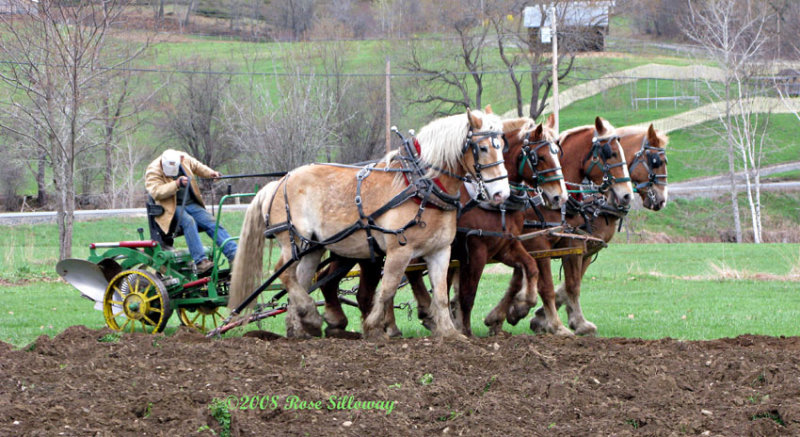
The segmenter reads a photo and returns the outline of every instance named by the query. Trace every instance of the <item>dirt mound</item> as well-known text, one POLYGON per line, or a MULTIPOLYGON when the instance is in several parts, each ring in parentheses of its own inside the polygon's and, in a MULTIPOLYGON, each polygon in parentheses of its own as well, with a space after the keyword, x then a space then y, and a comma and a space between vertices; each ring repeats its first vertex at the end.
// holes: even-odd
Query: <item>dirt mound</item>
POLYGON ((527 336, 474 339, 464 342, 441 342, 429 339, 400 339, 382 343, 336 339, 265 341, 254 337, 210 340, 185 329, 172 336, 124 335, 74 326, 55 338, 42 337, 19 351, 0 343, 0 435, 212 435, 223 435, 229 423, 231 435, 262 434, 265 429, 284 435, 369 435, 427 435, 433 432, 455 435, 545 434, 572 435, 796 435, 800 433, 800 338, 743 337, 703 342, 527 336))

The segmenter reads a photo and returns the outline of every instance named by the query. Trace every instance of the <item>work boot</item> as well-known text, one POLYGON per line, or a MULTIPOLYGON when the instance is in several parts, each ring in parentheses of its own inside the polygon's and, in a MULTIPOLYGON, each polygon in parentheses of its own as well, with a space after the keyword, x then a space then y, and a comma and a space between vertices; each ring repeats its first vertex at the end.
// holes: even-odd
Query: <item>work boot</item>
POLYGON ((197 263, 196 265, 197 275, 202 274, 208 271, 214 266, 213 262, 206 258, 197 263))

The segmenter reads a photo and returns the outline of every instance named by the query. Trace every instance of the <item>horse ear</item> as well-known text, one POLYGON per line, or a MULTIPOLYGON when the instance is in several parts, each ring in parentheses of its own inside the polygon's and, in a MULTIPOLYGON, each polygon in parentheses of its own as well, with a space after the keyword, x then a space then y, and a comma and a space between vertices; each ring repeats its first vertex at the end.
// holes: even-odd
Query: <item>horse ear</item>
POLYGON ((493 112, 490 104, 487 104, 484 110, 485 113, 488 114, 493 114, 493 112))
POLYGON ((552 113, 547 117, 545 125, 549 128, 551 128, 551 129, 555 127, 555 117, 553 113, 552 113))
POLYGON ((599 116, 597 116, 595 120, 595 129, 597 132, 597 134, 602 136, 605 132, 605 126, 603 122, 603 119, 599 116))
POLYGON ((467 115, 471 129, 480 129, 482 126, 482 120, 478 117, 473 115, 472 111, 468 106, 467 109, 467 115))
POLYGON ((533 137, 537 139, 541 139, 543 134, 543 126, 542 124, 538 124, 533 134, 533 137))
POLYGON ((651 123, 648 129, 647 133, 648 141, 652 144, 658 144, 659 140, 655 129, 653 124, 651 123))

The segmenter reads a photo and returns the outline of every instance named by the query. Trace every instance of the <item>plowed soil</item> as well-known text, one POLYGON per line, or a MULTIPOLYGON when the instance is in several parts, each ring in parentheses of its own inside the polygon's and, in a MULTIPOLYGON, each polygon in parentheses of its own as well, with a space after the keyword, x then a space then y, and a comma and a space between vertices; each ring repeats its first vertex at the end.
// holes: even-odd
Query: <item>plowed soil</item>
POLYGON ((280 339, 270 341, 249 337, 214 340, 183 330, 171 336, 125 335, 117 339, 109 331, 72 327, 53 339, 43 337, 21 350, 0 342, 0 435, 225 435, 223 407, 230 407, 230 435, 577 435, 800 435, 800 338, 742 337, 703 342, 685 341, 522 336, 473 339, 463 342, 441 342, 430 339, 399 339, 377 344, 361 340, 323 339, 300 341, 280 339), (210 408, 220 398, 215 418, 210 408))

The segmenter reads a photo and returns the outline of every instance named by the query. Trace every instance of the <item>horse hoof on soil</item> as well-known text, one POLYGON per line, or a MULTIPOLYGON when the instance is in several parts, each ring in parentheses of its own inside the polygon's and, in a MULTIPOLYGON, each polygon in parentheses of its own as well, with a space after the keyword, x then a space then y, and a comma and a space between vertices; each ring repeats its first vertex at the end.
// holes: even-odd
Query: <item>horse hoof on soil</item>
POLYGON ((346 331, 345 329, 333 328, 325 328, 325 336, 329 338, 348 339, 361 339, 362 337, 361 333, 346 331))
POLYGON ((553 334, 559 336, 570 337, 574 336, 573 332, 568 329, 562 325, 558 329, 557 328, 553 334))
POLYGON ((509 334, 502 330, 502 324, 496 324, 494 325, 490 325, 489 328, 488 335, 491 336, 506 336, 509 334))
POLYGON ((370 329, 364 331, 363 337, 365 340, 373 342, 384 342, 389 340, 389 336, 381 329, 370 329))
POLYGON ((574 329, 576 335, 585 336, 595 336, 597 332, 597 326, 590 322, 586 322, 581 325, 576 329, 574 329))
POLYGON ((441 340, 452 340, 465 342, 468 341, 468 337, 460 332, 454 330, 452 331, 441 332, 436 335, 436 337, 441 340))
POLYGON ((424 317, 426 318, 421 318, 421 322, 423 326, 427 329, 432 332, 436 330, 436 325, 432 317, 424 317))
POLYGON ((546 321, 537 317, 534 317, 530 322, 530 329, 535 333, 544 333, 547 331, 546 328, 546 321))
POLYGON ((386 328, 386 334, 391 338, 398 338, 403 336, 402 332, 395 326, 391 326, 386 328))

